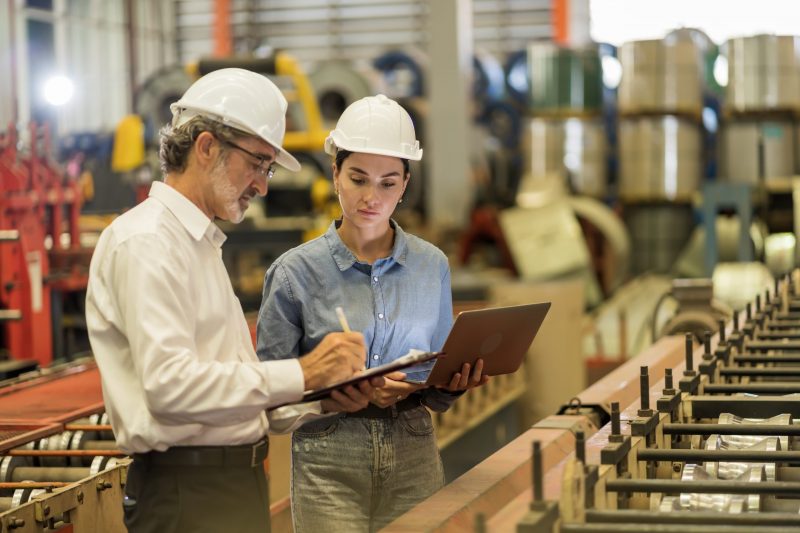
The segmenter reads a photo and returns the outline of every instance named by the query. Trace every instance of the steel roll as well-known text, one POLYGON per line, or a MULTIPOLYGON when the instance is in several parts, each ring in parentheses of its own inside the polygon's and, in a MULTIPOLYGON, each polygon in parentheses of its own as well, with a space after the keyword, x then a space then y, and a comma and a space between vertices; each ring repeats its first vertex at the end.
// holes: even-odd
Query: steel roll
POLYGON ((772 110, 800 110, 800 37, 794 36, 758 35, 731 39, 724 44, 728 62, 728 80, 725 103, 727 109, 740 112, 772 110))
POLYGON ((619 196, 625 201, 688 201, 692 193, 698 189, 702 174, 702 142, 699 124, 671 115, 660 117, 630 117, 619 120, 619 149, 620 173, 619 196))
POLYGON ((702 94, 703 84, 701 54, 696 44, 691 39, 673 39, 669 40, 646 40, 624 43, 618 52, 623 74, 618 90, 619 107, 620 113, 639 113, 644 112, 701 114, 703 101, 702 94))
POLYGON ((795 174, 795 151, 796 143, 794 125, 791 120, 757 120, 735 119, 725 124, 722 130, 722 161, 721 178, 731 182, 755 185, 777 179, 790 177, 795 174))
POLYGON ((525 124, 523 136, 523 149, 526 173, 535 178, 556 174, 561 175, 570 188, 576 193, 594 197, 604 197, 607 193, 607 150, 606 137, 603 122, 599 119, 577 118, 531 118, 525 124))

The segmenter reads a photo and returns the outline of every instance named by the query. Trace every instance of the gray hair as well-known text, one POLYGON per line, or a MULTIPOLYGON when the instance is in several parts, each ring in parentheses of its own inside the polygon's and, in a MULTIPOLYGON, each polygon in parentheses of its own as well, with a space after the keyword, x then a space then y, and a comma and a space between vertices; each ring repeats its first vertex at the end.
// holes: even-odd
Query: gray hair
MULTIPOLYGON (((195 116, 185 124, 175 128, 170 124, 165 125, 159 132, 160 140, 160 148, 159 155, 161 171, 163 175, 174 172, 180 173, 186 170, 189 155, 196 139, 202 132, 207 131, 222 141, 233 142, 248 135, 212 119, 202 116, 195 116)), ((227 150, 223 150, 223 157, 226 157, 227 150)))

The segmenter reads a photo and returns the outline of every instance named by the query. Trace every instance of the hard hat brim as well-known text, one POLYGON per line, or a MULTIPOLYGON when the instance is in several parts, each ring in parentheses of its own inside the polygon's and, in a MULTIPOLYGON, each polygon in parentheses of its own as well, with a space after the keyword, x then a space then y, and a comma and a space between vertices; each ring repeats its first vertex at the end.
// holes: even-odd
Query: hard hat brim
POLYGON ((268 143, 275 148, 277 152, 276 161, 277 163, 288 170, 293 172, 297 172, 301 170, 301 166, 297 159, 290 154, 285 150, 279 147, 275 146, 271 143, 268 143))

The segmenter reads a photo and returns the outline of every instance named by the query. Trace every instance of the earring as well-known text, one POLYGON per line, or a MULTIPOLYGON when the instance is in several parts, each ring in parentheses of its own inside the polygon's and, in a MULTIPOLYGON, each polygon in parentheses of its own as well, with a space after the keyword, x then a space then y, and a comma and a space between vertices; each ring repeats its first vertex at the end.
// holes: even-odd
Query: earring
POLYGON ((405 199, 401 197, 398 202, 398 204, 402 204, 404 200, 405 199))

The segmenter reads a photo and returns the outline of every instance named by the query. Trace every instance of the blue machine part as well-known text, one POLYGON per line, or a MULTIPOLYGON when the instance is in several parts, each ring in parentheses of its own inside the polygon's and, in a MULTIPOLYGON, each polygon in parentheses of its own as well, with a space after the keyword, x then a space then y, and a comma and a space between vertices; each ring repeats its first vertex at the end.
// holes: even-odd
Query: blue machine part
POLYGON ((504 66, 506 91, 512 100, 523 106, 528 106, 528 97, 530 82, 527 64, 527 52, 525 49, 510 53, 504 66))
POLYGON ((504 147, 514 149, 519 146, 522 127, 520 112, 518 108, 512 103, 507 101, 493 101, 486 104, 478 120, 479 123, 486 125, 491 135, 500 141, 504 147))
POLYGON ((377 70, 381 72, 388 85, 396 89, 395 96, 412 98, 423 96, 424 92, 424 73, 421 66, 408 54, 399 50, 393 50, 387 52, 373 60, 373 67, 377 70), (410 73, 410 80, 400 80, 398 74, 401 71, 406 71, 410 73), (397 87, 402 83, 403 87, 397 87))
POLYGON ((480 102, 496 101, 502 99, 505 93, 505 75, 502 67, 498 61, 492 56, 484 53, 473 55, 473 98, 480 102))

